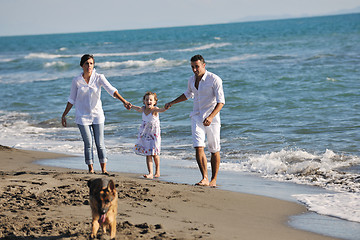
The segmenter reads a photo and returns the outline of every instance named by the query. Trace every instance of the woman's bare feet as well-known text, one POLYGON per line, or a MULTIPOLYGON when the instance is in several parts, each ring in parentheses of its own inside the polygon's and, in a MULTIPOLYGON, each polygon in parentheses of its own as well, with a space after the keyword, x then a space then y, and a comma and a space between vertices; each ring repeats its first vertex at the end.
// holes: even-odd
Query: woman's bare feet
POLYGON ((143 175, 143 177, 149 179, 153 179, 154 175, 153 177, 153 174, 146 174, 148 175, 143 175))
POLYGON ((90 164, 89 163, 88 168, 90 174, 94 174, 95 172, 92 164, 90 164))
POLYGON ((199 182, 194 185, 203 186, 209 186, 209 182, 207 178, 202 179, 200 182, 199 182))

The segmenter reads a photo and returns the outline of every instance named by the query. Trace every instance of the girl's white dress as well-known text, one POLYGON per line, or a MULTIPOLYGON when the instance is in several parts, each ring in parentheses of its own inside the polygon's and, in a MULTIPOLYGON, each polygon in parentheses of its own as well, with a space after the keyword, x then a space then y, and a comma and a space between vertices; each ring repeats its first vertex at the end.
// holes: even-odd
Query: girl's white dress
POLYGON ((138 137, 134 148, 135 153, 141 155, 160 155, 161 143, 160 126, 159 113, 155 116, 151 113, 147 115, 143 112, 142 115, 142 123, 139 129, 138 137))

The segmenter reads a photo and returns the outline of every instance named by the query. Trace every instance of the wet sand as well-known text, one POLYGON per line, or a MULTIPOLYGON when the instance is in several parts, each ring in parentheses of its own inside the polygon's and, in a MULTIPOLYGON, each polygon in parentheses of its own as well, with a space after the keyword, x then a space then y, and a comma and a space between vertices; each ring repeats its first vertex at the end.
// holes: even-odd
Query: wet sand
MULTIPOLYGON (((266 197, 232 192, 206 187, 195 186, 143 179, 140 175, 113 172, 108 176, 97 174, 88 174, 86 170, 75 170, 39 165, 33 162, 42 159, 52 159, 64 157, 62 154, 21 150, 0 146, 1 177, 0 186, 1 190, 0 201, 0 239, 89 239, 91 227, 91 213, 89 203, 89 191, 87 185, 89 179, 100 177, 109 178, 115 181, 119 197, 117 221, 117 232, 116 239, 236 239, 299 240, 308 239, 317 240, 333 238, 291 228, 287 225, 288 217, 305 212, 306 208, 299 204, 266 197)), ((105 239, 109 239, 109 235, 103 235, 100 230, 99 235, 105 239)))

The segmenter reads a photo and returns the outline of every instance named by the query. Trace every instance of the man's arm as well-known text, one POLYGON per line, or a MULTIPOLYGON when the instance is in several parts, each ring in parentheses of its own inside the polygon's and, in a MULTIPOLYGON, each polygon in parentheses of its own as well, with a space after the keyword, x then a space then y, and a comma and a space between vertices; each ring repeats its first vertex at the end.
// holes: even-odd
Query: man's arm
POLYGON ((225 103, 217 103, 217 104, 214 109, 211 113, 203 122, 204 126, 210 126, 210 123, 211 125, 213 119, 220 111, 223 108, 224 104, 225 103))
POLYGON ((168 103, 165 104, 165 109, 167 109, 171 107, 173 105, 180 102, 186 101, 187 99, 185 95, 186 94, 183 94, 181 95, 172 101, 168 103))

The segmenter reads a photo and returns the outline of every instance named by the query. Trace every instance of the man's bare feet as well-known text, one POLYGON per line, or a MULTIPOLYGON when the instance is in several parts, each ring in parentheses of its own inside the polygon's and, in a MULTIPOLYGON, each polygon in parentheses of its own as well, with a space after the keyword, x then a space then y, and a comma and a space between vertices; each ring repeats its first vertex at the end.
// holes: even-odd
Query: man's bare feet
POLYGON ((153 174, 146 174, 148 175, 143 175, 143 177, 149 179, 153 179, 153 174))
POLYGON ((215 181, 214 179, 210 181, 209 186, 212 187, 216 187, 216 179, 215 181))
POLYGON ((207 178, 202 179, 200 182, 199 182, 194 185, 203 186, 209 186, 209 182, 207 178))

